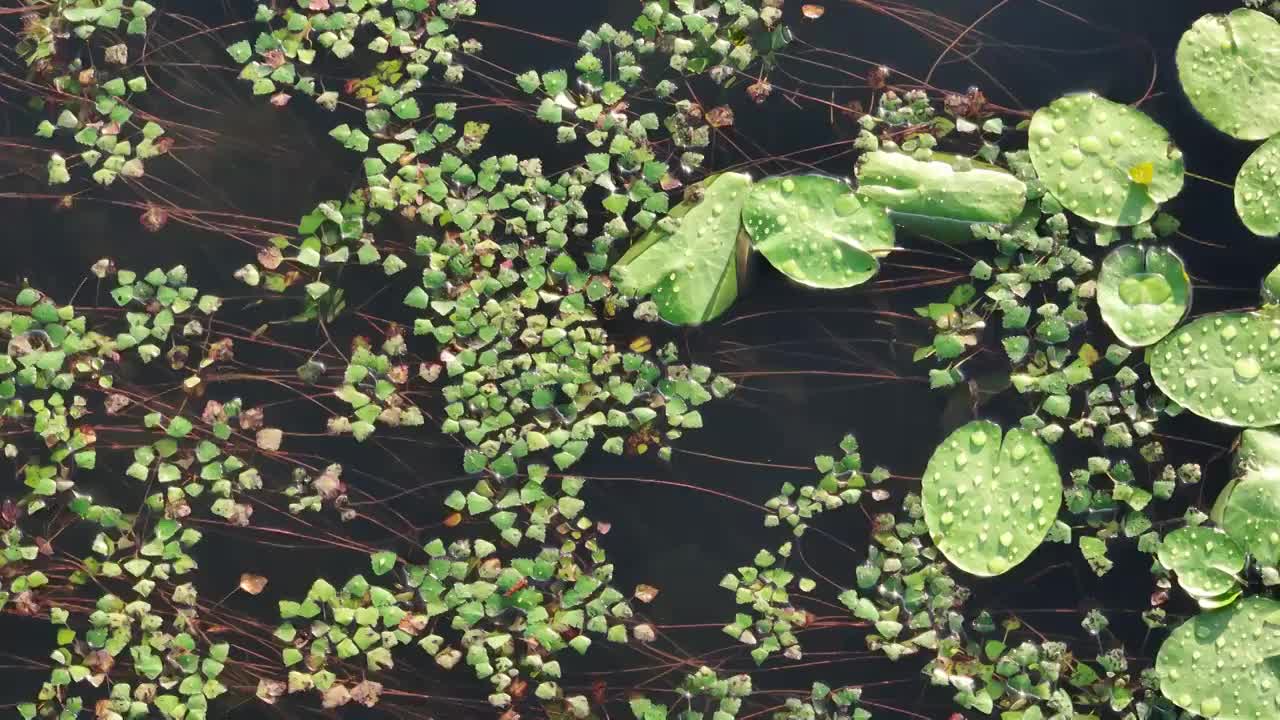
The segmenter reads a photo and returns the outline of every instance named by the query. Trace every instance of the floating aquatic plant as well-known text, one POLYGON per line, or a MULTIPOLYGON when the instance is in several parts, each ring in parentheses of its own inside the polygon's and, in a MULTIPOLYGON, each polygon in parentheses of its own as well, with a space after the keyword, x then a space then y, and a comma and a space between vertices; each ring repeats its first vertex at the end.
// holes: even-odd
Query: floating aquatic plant
POLYGON ((1210 517, 1245 549, 1261 567, 1275 569, 1280 563, 1280 436, 1273 430, 1249 430, 1242 431, 1234 463, 1233 480, 1219 493, 1210 517))
POLYGON ((1201 613, 1177 627, 1161 646, 1156 667, 1162 694, 1180 707, 1204 717, 1219 720, 1253 720, 1275 716, 1280 710, 1280 697, 1275 690, 1280 684, 1280 669, 1274 659, 1280 652, 1280 602, 1262 597, 1251 597, 1222 609, 1201 613))
POLYGON ((879 259, 894 249, 894 230, 883 205, 859 197, 848 185, 834 178, 815 174, 769 178, 755 185, 742 208, 742 223, 754 247, 776 268, 789 277, 803 284, 821 288, 845 288, 864 283, 879 271, 879 259))
POLYGON ((1203 117, 1219 130, 1239 139, 1260 141, 1280 131, 1280 25, 1272 16, 1253 9, 1240 8, 1224 15, 1206 15, 1198 19, 1183 35, 1177 48, 1176 57, 1179 79, 1189 101, 1203 117))
POLYGON ((728 309, 737 296, 746 241, 740 239, 741 230, 740 217, 752 183, 750 176, 739 173, 723 173, 707 180, 697 193, 700 197, 683 202, 671 210, 670 218, 679 223, 673 232, 658 226, 647 232, 614 265, 613 274, 623 292, 633 295, 650 295, 657 305, 659 313, 668 322, 681 325, 695 325, 712 320, 728 309))
POLYGON ((1275 306, 1266 306, 1261 311, 1217 313, 1200 317, 1178 329, 1148 349, 1148 359, 1155 384, 1171 399, 1196 414, 1222 424, 1247 427, 1264 427, 1280 423, 1280 364, 1272 350, 1280 344, 1280 313, 1275 306))
POLYGON ((1099 272, 1097 293, 1099 309, 1104 320, 1120 341, 1133 348, 1154 344, 1175 328, 1187 311, 1190 301, 1190 282, 1180 258, 1171 250, 1162 246, 1144 247, 1137 245, 1126 245, 1115 249, 1104 258, 1099 272))
POLYGON ((963 240, 973 240, 969 225, 975 223, 1009 224, 1022 213, 1026 203, 1027 189, 1025 183, 1005 170, 966 158, 934 152, 924 161, 903 152, 872 151, 863 155, 857 167, 858 194, 888 208, 894 221, 911 229, 963 240))
POLYGON ((1104 225, 1131 226, 1149 220, 1160 205, 1181 192, 1184 178, 1183 155, 1172 143, 1166 131, 1142 112, 1091 93, 1081 93, 1062 97, 1036 112, 1031 121, 1028 146, 1033 164, 1046 189, 1068 209, 1084 218, 1104 225))
POLYGON ((1280 165, 1280 136, 1269 140, 1256 149, 1246 160, 1239 170, 1233 190, 1235 206, 1239 216, 1249 230, 1257 235, 1269 237, 1280 235, 1280 203, 1276 202, 1277 192, 1280 188, 1280 176, 1276 173, 1280 165))
POLYGON ((1062 501, 1061 477, 1049 448, 1031 433, 1015 428, 1002 435, 1000 427, 991 421, 974 421, 952 432, 934 452, 925 471, 922 488, 925 517, 931 537, 950 562, 966 572, 983 577, 1002 574, 1025 560, 1041 543, 1055 520, 1062 501))
POLYGON ((1213 608, 1228 604, 1238 597, 1241 591, 1239 577, 1245 566, 1245 550, 1222 530, 1209 527, 1184 527, 1171 532, 1163 539, 1158 555, 1161 564, 1176 574, 1178 584, 1198 601, 1202 607, 1213 608))

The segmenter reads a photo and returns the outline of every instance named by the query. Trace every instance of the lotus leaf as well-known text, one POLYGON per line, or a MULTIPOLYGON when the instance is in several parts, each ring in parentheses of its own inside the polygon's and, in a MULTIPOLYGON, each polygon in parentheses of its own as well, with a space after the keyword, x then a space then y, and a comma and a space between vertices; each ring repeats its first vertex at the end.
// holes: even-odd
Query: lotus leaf
POLYGON ((1222 720, 1253 720, 1280 716, 1280 621, 1280 602, 1262 597, 1250 597, 1226 608, 1209 612, 1203 612, 1176 628, 1160 648, 1156 666, 1162 693, 1175 704, 1204 717, 1222 720))
POLYGON ((1104 258, 1098 278, 1098 301, 1102 316, 1108 326, 1124 344, 1135 347, 1150 345, 1158 341, 1174 329, 1187 311, 1190 298, 1190 284, 1181 259, 1172 251, 1164 247, 1145 248, 1135 245, 1127 245, 1115 249, 1104 258))
POLYGON ((1260 565, 1274 567, 1280 564, 1280 434, 1273 430, 1249 430, 1242 433, 1235 461, 1234 478, 1219 495, 1212 512, 1211 518, 1251 554, 1260 565))
POLYGON ((1161 564, 1176 573, 1178 584, 1197 600, 1204 599, 1214 603, 1215 599, 1238 594, 1238 574, 1242 572, 1245 564, 1245 554, 1242 548, 1221 530, 1209 527, 1184 527, 1169 533, 1162 541, 1158 555, 1161 564))
POLYGON ((1200 18, 1183 35, 1177 49, 1176 59, 1180 82, 1191 103, 1207 121, 1223 132, 1240 139, 1257 140, 1267 138, 1280 131, 1280 24, 1270 16, 1255 10, 1242 8, 1225 15, 1207 15, 1200 18))
POLYGON ((1165 129, 1136 109, 1110 101, 1090 92, 1065 96, 1037 111, 1032 119, 1029 132, 1029 150, 1034 167, 1049 192, 1071 211, 1089 220, 1110 226, 1131 226, 1151 219, 1159 204, 1179 194, 1184 180, 1183 155, 1171 142, 1165 129))
POLYGON ((1264 427, 1280 423, 1280 358, 1275 351, 1280 345, 1280 308, 1270 306, 1256 312, 1232 312, 1207 315, 1196 319, 1166 337, 1148 350, 1148 359, 1156 385, 1174 401, 1198 415, 1231 426, 1264 427))
POLYGON ((1256 235, 1270 237, 1280 235, 1280 208, 1276 200, 1280 186, 1280 174, 1276 173, 1280 165, 1280 137, 1275 137, 1258 147, 1242 165, 1238 173, 1234 187, 1234 200, 1237 213, 1247 228, 1256 235))
POLYGON ((740 214, 752 182, 750 175, 724 172, 704 182, 700 201, 685 200, 670 211, 670 217, 679 220, 678 228, 670 234, 657 226, 649 231, 619 259, 614 268, 615 278, 623 292, 634 295, 651 295, 663 319, 678 325, 696 325, 713 319, 723 313, 737 297, 744 242, 740 241, 740 214))
POLYGON ((816 175, 802 175, 770 178, 757 184, 750 193, 742 211, 742 221, 756 249, 775 267, 791 278, 806 285, 822 288, 846 288, 865 282, 878 272, 879 258, 894 248, 894 229, 885 209, 878 204, 861 198, 846 184, 834 178, 816 175))
POLYGON ((998 576, 1022 562, 1040 545, 1056 518, 1062 501, 1062 480, 1049 448, 1029 431, 1011 428, 1001 441, 1001 427, 990 421, 974 421, 954 431, 933 453, 923 479, 923 502, 925 518, 931 537, 950 562, 975 576, 998 576))
POLYGON ((888 208, 892 221, 910 230, 952 241, 973 240, 972 223, 1010 224, 1022 213, 1026 199, 1026 184, 1002 169, 935 152, 930 160, 918 160, 906 153, 875 151, 864 155, 857 169, 858 194, 888 208))

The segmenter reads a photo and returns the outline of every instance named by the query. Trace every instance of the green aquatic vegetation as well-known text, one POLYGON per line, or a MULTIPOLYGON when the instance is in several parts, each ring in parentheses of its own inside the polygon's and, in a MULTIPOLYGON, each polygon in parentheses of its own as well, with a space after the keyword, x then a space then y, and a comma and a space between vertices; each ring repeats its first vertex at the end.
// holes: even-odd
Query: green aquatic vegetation
POLYGON ((1208 527, 1184 527, 1171 532, 1163 538, 1158 555, 1161 565, 1175 573, 1180 586, 1206 608, 1220 607, 1230 603, 1241 594, 1240 578, 1245 566, 1245 550, 1222 530, 1208 527))
POLYGON ((1248 427, 1266 427, 1280 422, 1280 365, 1269 351, 1280 339, 1280 308, 1267 306, 1258 311, 1217 313, 1196 318, 1148 349, 1147 356, 1154 382, 1170 399, 1197 415, 1225 425, 1248 427))
POLYGON ((814 174, 767 178, 753 187, 742 209, 742 223, 754 247, 770 264, 798 283, 821 288, 847 288, 863 283, 875 275, 879 268, 879 259, 894 249, 894 231, 884 206, 859 198, 848 185, 834 178, 814 174))
POLYGON ((972 575, 997 576, 1020 564, 1040 545, 1056 518, 1062 503, 1062 480, 1050 450, 1041 440, 1024 430, 1012 429, 1002 435, 999 425, 988 421, 974 421, 952 432, 935 451, 927 466, 922 485, 925 516, 931 537, 950 562, 972 575))
POLYGON ((1241 545, 1261 567, 1274 569, 1280 566, 1280 438, 1273 430, 1248 430, 1242 431, 1234 463, 1232 480, 1218 495, 1211 514, 1212 520, 1241 545))
POLYGON ((1280 622, 1280 602, 1263 597, 1248 597, 1226 608, 1198 614, 1175 629, 1161 646, 1157 659, 1156 669, 1164 696, 1186 710, 1207 718, 1223 720, 1248 720, 1273 716, 1280 707, 1280 698, 1274 690, 1280 683, 1280 668, 1276 667, 1275 658, 1280 652, 1280 633, 1275 632, 1280 622))
POLYGON ((1181 192, 1184 178, 1183 155, 1172 143, 1166 131, 1141 111, 1112 102, 1092 93, 1081 93, 1066 96, 1037 111, 1030 122, 1028 146, 1031 159, 1046 190, 1072 212, 1088 220, 1109 226, 1131 226, 1150 220, 1160 205, 1181 192))
POLYGON ((1011 224, 1022 212, 1027 200, 1027 189, 1024 182, 1003 169, 962 157, 934 152, 922 160, 903 152, 872 151, 862 155, 856 170, 858 194, 888 208, 895 222, 911 228, 936 229, 941 232, 951 225, 956 237, 972 239, 970 227, 973 223, 1011 224))
POLYGON ((1256 235, 1272 237, 1280 234, 1280 211, 1275 206, 1275 199, 1277 189, 1276 168, 1280 163, 1280 138, 1272 138, 1255 150, 1240 168, 1234 186, 1234 200, 1237 213, 1248 229, 1256 235))
POLYGON ((1191 298, 1190 281, 1181 260, 1173 251, 1161 246, 1126 245, 1114 249, 1103 260, 1097 282, 1098 305, 1103 319, 1119 340, 1131 347, 1141 347, 1154 344, 1175 328, 1189 309, 1191 298))
POLYGON ((1224 15, 1206 15, 1198 19, 1183 35, 1179 43, 1176 56, 1179 79, 1188 99, 1200 114, 1220 131, 1243 140, 1263 140, 1280 131, 1280 24, 1269 14, 1241 7, 1224 15))
POLYGON ((745 261, 745 240, 742 236, 740 216, 752 184, 750 176, 739 173, 725 173, 713 177, 694 190, 696 200, 687 200, 671 210, 669 217, 679 223, 674 232, 656 226, 643 236, 613 265, 613 274, 621 290, 627 295, 649 295, 656 304, 660 315, 669 322, 681 325, 695 325, 712 320, 729 308, 736 299, 745 261))

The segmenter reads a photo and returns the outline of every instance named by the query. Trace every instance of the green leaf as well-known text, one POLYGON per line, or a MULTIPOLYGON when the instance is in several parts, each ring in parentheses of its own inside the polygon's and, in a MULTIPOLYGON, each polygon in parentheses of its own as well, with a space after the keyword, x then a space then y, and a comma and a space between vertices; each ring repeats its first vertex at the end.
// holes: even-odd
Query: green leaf
POLYGON ((1020 180, 1002 169, 935 152, 929 160, 918 160, 906 153, 874 151, 863 155, 857 168, 858 194, 889 209, 892 219, 910 229, 923 231, 932 228, 931 235, 940 235, 951 241, 966 241, 973 238, 972 223, 1012 223, 1023 211, 1026 199, 1026 185, 1020 180), (951 232, 940 231, 949 228, 951 232))
POLYGON ((770 178, 759 183, 752 189, 742 210, 742 222, 755 248, 775 267, 794 280, 809 286, 824 288, 845 288, 863 283, 879 271, 879 259, 894 248, 894 230, 885 209, 873 201, 861 199, 848 185, 828 176, 800 175, 770 178))
POLYGON ((1097 296, 1102 317, 1119 340, 1132 347, 1147 346, 1159 341, 1176 327, 1188 310, 1191 292, 1190 281, 1180 258, 1171 250, 1162 246, 1146 248, 1136 245, 1125 245, 1115 249, 1104 258, 1098 278, 1097 296))
POLYGON ((397 561, 397 556, 395 552, 389 551, 381 551, 372 554, 370 558, 372 571, 376 575, 381 576, 392 570, 395 566, 397 561))
POLYGON ((702 186, 703 198, 699 203, 683 202, 671 210, 670 217, 680 221, 674 234, 655 227, 640 238, 614 266, 614 276, 623 292, 632 295, 651 295, 663 319, 678 325, 694 325, 709 321, 723 313, 736 300, 739 278, 739 255, 741 248, 739 216, 752 181, 748 174, 724 173, 707 180, 702 186))
POLYGON ((1280 132, 1280 24, 1271 16, 1251 9, 1239 8, 1226 15, 1211 14, 1201 17, 1184 33, 1177 48, 1176 59, 1179 79, 1187 97, 1199 113, 1216 128, 1238 139, 1261 140, 1280 132))
POLYGON ((1243 431, 1235 457, 1233 479, 1219 495, 1212 510, 1211 519, 1246 550, 1262 567, 1280 567, 1280 435, 1274 430, 1248 430, 1243 431))
POLYGON ((1237 213, 1247 228, 1256 235, 1270 237, 1280 236, 1280 210, 1274 200, 1280 178, 1273 170, 1280 161, 1280 135, 1269 140, 1254 151, 1241 166, 1234 185, 1234 202, 1237 213))
POLYGON ((1166 131, 1142 112, 1131 107, 1112 102, 1092 93, 1080 93, 1062 97, 1035 113, 1030 124, 1028 145, 1034 167, 1047 190, 1065 207, 1080 216, 1104 225, 1132 226, 1150 219, 1159 205, 1178 194, 1184 182, 1184 156, 1172 143, 1166 131))
POLYGON ((935 451, 928 464, 922 483, 924 515, 932 539, 948 560, 961 569, 977 576, 998 576, 1024 561, 1041 543, 1055 520, 1062 501, 1061 475, 1048 447, 1033 434, 1021 429, 1010 429, 1001 441, 1001 427, 990 421, 973 421, 951 433, 935 451))
POLYGON ((1215 528, 1200 526, 1179 528, 1168 534, 1162 541, 1158 555, 1161 564, 1175 573, 1180 586, 1195 598, 1215 598, 1235 591, 1238 585, 1237 576, 1243 571, 1245 563, 1245 551, 1222 531, 1215 528))

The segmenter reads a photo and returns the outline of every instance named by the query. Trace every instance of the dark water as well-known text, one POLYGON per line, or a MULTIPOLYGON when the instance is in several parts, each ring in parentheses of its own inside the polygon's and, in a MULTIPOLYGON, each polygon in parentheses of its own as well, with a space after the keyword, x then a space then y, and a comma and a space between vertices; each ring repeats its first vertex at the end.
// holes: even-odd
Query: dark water
MULTIPOLYGON (((705 427, 679 440, 672 463, 590 453, 575 470, 594 479, 586 492, 592 518, 613 522, 606 540, 622 589, 644 581, 663 589, 650 611, 657 623, 722 623, 733 616, 732 596, 715 585, 725 572, 780 541, 754 509, 710 494, 604 478, 635 477, 681 482, 763 503, 784 481, 807 482, 808 473, 766 465, 808 465, 815 454, 833 452, 844 433, 857 434, 867 464, 919 476, 936 442, 973 415, 967 395, 929 391, 909 345, 928 340, 916 323, 887 321, 872 311, 902 312, 946 294, 943 288, 890 292, 883 285, 835 294, 806 291, 760 268, 749 290, 721 323, 672 335, 696 361, 725 372, 757 372, 733 398, 703 407, 705 427), (870 366, 912 380, 881 382, 836 376, 870 366), (816 370, 827 374, 764 374, 816 370)), ((933 77, 937 85, 961 91, 976 83, 994 103, 1028 111, 1068 91, 1093 90, 1125 103, 1154 92, 1143 108, 1166 126, 1195 174, 1228 181, 1255 144, 1231 141, 1200 120, 1181 95, 1173 67, 1173 49, 1182 31, 1204 12, 1230 10, 1237 3, 1152 0, 1058 0, 1063 12, 1036 0, 1015 0, 1002 5, 976 28, 986 40, 968 61, 954 51, 933 77)), ((177 205, 293 221, 323 199, 343 197, 359 179, 356 158, 325 137, 333 121, 298 102, 281 112, 254 98, 226 71, 173 76, 173 94, 208 110, 166 102, 156 113, 217 131, 211 147, 182 155, 191 170, 163 169, 157 190, 177 205)), ((54 211, 48 199, 4 199, 4 281, 30 281, 60 298, 75 292, 88 265, 104 255, 136 269, 185 263, 202 290, 233 296, 246 294, 230 275, 253 256, 250 248, 223 235, 173 223, 156 235, 139 227, 136 209, 83 199, 70 211, 54 211)), ((1250 236, 1235 219, 1230 190, 1190 178, 1181 196, 1170 205, 1188 235, 1223 247, 1176 242, 1197 284, 1193 313, 1253 305, 1260 278, 1280 260, 1280 246, 1250 236)), ((1120 544, 1116 569, 1099 581, 1068 547, 1046 546, 1015 572, 993 583, 975 585, 979 601, 994 608, 1077 609, 1095 606, 1142 611, 1151 588, 1143 556, 1120 544)), ((211 533, 201 547, 203 592, 216 597, 246 570, 271 576, 273 589, 259 598, 232 597, 228 605, 265 617, 274 614, 274 598, 302 593, 319 571, 334 579, 364 569, 367 559, 333 552, 268 550, 249 537, 211 533)), ((943 47, 898 20, 857 3, 828 2, 822 21, 797 25, 797 39, 816 47, 882 62, 906 75, 924 76, 943 47)), ((460 449, 428 428, 423 442, 355 447, 318 439, 289 447, 347 465, 351 480, 376 496, 459 473, 460 449)), ((792 107, 776 96, 763 113, 738 102, 737 148, 720 141, 711 157, 713 168, 773 157, 849 138, 852 125, 819 106, 792 107)), ((624 27, 639 9, 636 2, 482 0, 480 18, 570 40, 605 19, 624 27)), ((508 30, 474 27, 488 60, 516 71, 570 66, 577 52, 508 30)), ((541 127, 509 113, 486 111, 495 150, 566 160, 541 127)), ((864 64, 830 54, 810 56, 835 65, 834 71, 797 61, 781 65, 819 97, 867 101, 838 68, 864 72, 864 64)), ((840 664, 817 675, 835 684, 897 679, 915 674, 918 662, 840 664)), ((830 578, 847 578, 862 557, 812 539, 805 557, 830 578)), ((914 0, 894 7, 936 11, 966 26, 994 6, 986 0, 914 0)), ((948 699, 910 686, 867 695, 943 718, 948 699)), ((439 494, 427 491, 404 496, 394 507, 417 525, 439 522, 439 494)), ((821 526, 856 548, 867 544, 867 518, 852 510, 836 514, 821 526)), ((44 192, 24 166, 33 159, 16 152, 0 183, 0 193, 44 192)), ((1154 651, 1134 613, 1114 616, 1132 655, 1149 657, 1154 651)), ((183 7, 211 25, 252 16, 248 3, 183 7)), ((1225 445, 1232 436, 1200 422, 1177 420, 1167 432, 1225 445)), ((371 300, 369 311, 391 317, 402 294, 373 286, 355 290, 371 300)), ((0 129, 9 138, 29 135, 32 117, 7 103, 0 129)), ((822 171, 848 175, 852 158, 832 151, 803 156, 822 171)), ((1171 460, 1206 461, 1211 450, 1171 443, 1171 460)), ((1224 484, 1226 465, 1221 460, 1204 468, 1208 497, 1224 484)), ((278 335, 312 347, 324 340, 313 327, 298 327, 278 335)), ((1056 621, 1046 613, 1044 631, 1079 636, 1078 619, 1056 621)), ((191 43, 194 60, 219 62, 220 44, 191 43)), ((37 676, 16 671, 3 684, 36 689, 37 676)), ((775 160, 758 165, 756 173, 795 171, 796 165, 775 160)), ((837 647, 861 648, 860 636, 823 638, 837 647)), ((889 268, 882 279, 910 278, 911 269, 889 268)), ((356 536, 385 543, 385 534, 354 528, 356 536)), ((246 718, 262 711, 253 703, 234 712, 246 718)), ((125 191, 94 192, 98 198, 122 199, 125 191)), ((224 46, 249 30, 222 32, 224 46)), ((621 334, 662 331, 619 325, 621 334)), ((334 334, 360 330, 339 320, 334 334)), ((896 510, 897 494, 877 510, 896 510)))

